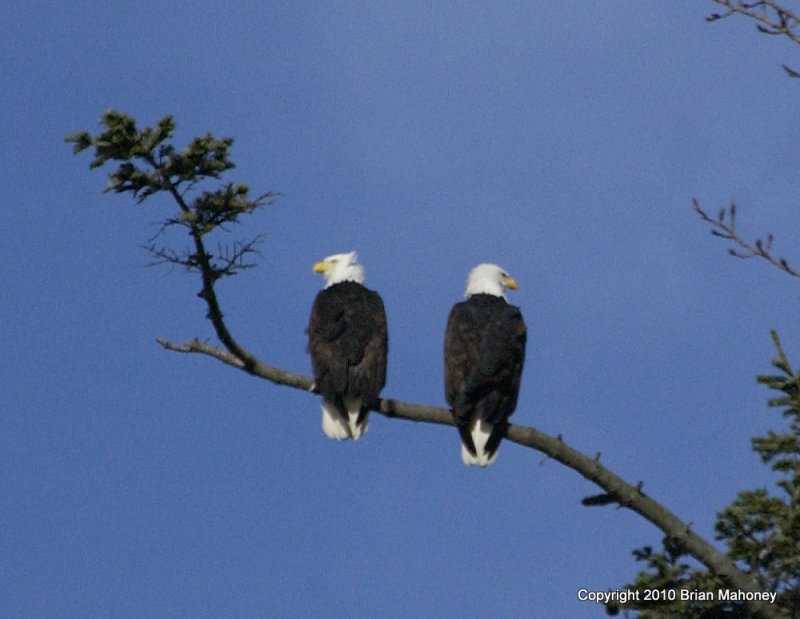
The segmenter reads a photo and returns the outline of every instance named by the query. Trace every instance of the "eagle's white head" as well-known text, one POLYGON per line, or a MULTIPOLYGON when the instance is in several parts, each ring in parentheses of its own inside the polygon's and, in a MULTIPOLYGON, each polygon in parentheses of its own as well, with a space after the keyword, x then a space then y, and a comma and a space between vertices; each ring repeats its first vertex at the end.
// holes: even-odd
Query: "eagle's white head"
POLYGON ((470 271, 468 276, 465 297, 468 298, 476 294, 486 294, 506 298, 505 293, 506 289, 517 290, 517 282, 503 269, 497 265, 493 264, 480 264, 470 271))
POLYGON ((352 252, 332 255, 325 258, 321 261, 314 264, 313 271, 318 273, 322 273, 325 281, 325 288, 346 281, 350 281, 361 284, 364 284, 364 268, 358 263, 356 251, 352 252))

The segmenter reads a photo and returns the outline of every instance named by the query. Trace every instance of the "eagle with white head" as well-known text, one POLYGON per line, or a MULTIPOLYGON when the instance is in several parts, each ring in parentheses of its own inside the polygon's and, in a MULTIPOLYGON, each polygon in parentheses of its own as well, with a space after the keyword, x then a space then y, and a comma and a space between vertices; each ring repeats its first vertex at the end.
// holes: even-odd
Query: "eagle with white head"
POLYGON ((495 460, 497 450, 508 426, 508 420, 516 407, 525 355, 526 328, 520 309, 506 302, 505 290, 517 290, 517 282, 502 268, 493 264, 480 264, 469 273, 464 301, 455 304, 450 312, 445 335, 444 357, 446 398, 459 431, 462 443, 462 459, 466 465, 487 467, 495 460))
POLYGON ((388 348, 388 335, 385 311, 381 296, 364 286, 364 268, 358 263, 356 252, 331 255, 313 265, 313 271, 323 275, 325 284, 313 303, 307 331, 314 381, 311 390, 322 395, 322 428, 327 437, 340 440, 359 439, 368 429, 368 410, 378 401, 380 392, 385 385, 388 348))

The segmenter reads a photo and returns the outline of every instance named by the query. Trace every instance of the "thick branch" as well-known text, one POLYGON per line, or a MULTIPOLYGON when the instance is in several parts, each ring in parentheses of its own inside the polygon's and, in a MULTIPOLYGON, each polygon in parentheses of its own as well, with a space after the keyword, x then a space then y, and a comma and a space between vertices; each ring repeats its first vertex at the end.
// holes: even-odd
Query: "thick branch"
MULTIPOLYGON (((203 286, 199 296, 205 300, 208 308, 207 316, 211 322, 219 339, 230 353, 242 363, 242 368, 251 373, 255 374, 254 368, 258 363, 254 355, 238 344, 224 323, 223 316, 214 288, 216 276, 202 239, 203 233, 197 222, 193 221, 190 226, 190 233, 194 243, 201 274, 203 286)), ((183 213, 191 213, 191 209, 173 181, 168 177, 164 177, 164 185, 183 213)), ((151 155, 148 160, 155 168, 158 164, 151 155)))
MULTIPOLYGON (((737 568, 734 562, 692 531, 689 526, 667 509, 641 491, 641 484, 633 486, 602 465, 597 458, 590 458, 565 443, 560 437, 555 438, 532 428, 516 425, 509 425, 507 439, 520 445, 537 450, 570 468, 600 487, 620 505, 632 510, 651 522, 712 571, 727 578, 732 586, 743 591, 754 592, 763 590, 749 576, 737 568)), ((313 382, 311 378, 266 365, 254 358, 249 367, 234 354, 197 340, 177 345, 160 337, 157 342, 169 350, 185 353, 200 353, 279 385, 309 390, 313 382)), ((455 426, 450 410, 444 408, 407 403, 393 399, 383 398, 373 410, 385 416, 421 422, 455 426)), ((747 602, 754 617, 784 617, 781 611, 762 602, 747 602)))
POLYGON ((239 345, 227 328, 223 320, 223 315, 218 302, 214 288, 214 279, 209 257, 205 249, 200 231, 193 225, 192 235, 200 262, 203 285, 200 295, 206 302, 208 309, 207 315, 213 326, 218 337, 230 353, 240 360, 247 371, 253 373, 258 362, 254 355, 239 345))

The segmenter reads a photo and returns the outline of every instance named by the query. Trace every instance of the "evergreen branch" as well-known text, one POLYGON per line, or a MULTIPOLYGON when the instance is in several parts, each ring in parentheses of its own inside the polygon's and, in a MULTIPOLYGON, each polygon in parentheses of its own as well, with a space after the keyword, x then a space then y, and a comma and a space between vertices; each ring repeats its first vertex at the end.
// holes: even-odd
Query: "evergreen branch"
MULTIPOLYGON (((763 590, 775 593, 775 607, 792 616, 798 616, 800 610, 800 556, 797 552, 798 526, 800 520, 800 377, 794 373, 776 332, 771 331, 777 355, 772 364, 780 374, 758 376, 757 381, 773 390, 782 392, 786 396, 769 400, 769 406, 784 408, 782 415, 790 420, 789 428, 781 433, 770 429, 766 436, 751 438, 752 449, 779 476, 775 485, 784 492, 778 496, 772 495, 764 488, 741 491, 730 505, 718 513, 715 525, 715 539, 725 543, 728 557, 744 570, 763 590)), ((679 561, 684 552, 683 547, 666 537, 663 552, 654 552, 649 547, 634 552, 635 559, 647 563, 647 569, 639 573, 631 587, 639 589, 682 589, 690 591, 711 591, 729 586, 716 572, 693 568, 679 561)), ((639 611, 641 619, 670 618, 674 616, 699 617, 717 616, 724 617, 750 616, 740 602, 724 601, 715 598, 690 600, 686 602, 653 604, 636 601, 607 606, 612 611, 619 609, 639 611)))
POLYGON ((773 365, 784 371, 788 375, 794 375, 794 372, 783 349, 780 339, 776 330, 771 328, 770 334, 777 351, 778 357, 773 361, 773 365))
POLYGON ((203 180, 220 178, 223 173, 235 167, 228 154, 233 138, 216 139, 208 133, 194 140, 180 152, 168 141, 176 125, 171 115, 161 119, 155 128, 137 128, 134 118, 110 109, 100 118, 105 130, 95 136, 83 131, 66 135, 66 141, 74 144, 73 150, 76 154, 94 146, 95 156, 89 167, 96 168, 111 162, 119 162, 118 167, 110 172, 106 191, 130 192, 139 204, 158 193, 165 193, 173 199, 179 210, 179 215, 165 220, 153 240, 169 226, 180 225, 187 228, 192 239, 193 250, 180 254, 152 243, 146 247, 154 257, 154 263, 176 264, 201 273, 202 287, 199 296, 207 303, 207 315, 224 347, 241 362, 247 371, 254 371, 257 362, 254 356, 236 341, 225 324, 214 287, 216 280, 253 265, 244 259, 256 253, 255 246, 262 237, 234 245, 232 251, 221 251, 217 257, 206 251, 204 236, 227 223, 236 223, 242 214, 249 214, 275 200, 278 194, 265 193, 253 200, 248 198, 249 188, 244 184, 226 183, 219 190, 203 192, 192 201, 187 201, 187 193, 203 180))

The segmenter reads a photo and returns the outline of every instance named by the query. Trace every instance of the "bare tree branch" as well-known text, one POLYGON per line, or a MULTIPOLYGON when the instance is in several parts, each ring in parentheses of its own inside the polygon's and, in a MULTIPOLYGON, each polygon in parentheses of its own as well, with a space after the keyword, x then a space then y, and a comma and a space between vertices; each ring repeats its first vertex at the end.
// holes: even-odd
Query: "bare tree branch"
POLYGON ((800 36, 796 31, 800 25, 800 19, 796 13, 780 5, 773 0, 754 0, 749 2, 741 0, 712 0, 717 4, 723 6, 726 10, 722 13, 715 13, 708 16, 706 21, 713 22, 737 14, 748 17, 756 21, 756 26, 759 32, 771 35, 784 35, 796 43, 800 43, 800 36))
POLYGON ((196 339, 180 344, 173 343, 163 338, 157 338, 157 342, 164 348, 175 352, 188 353, 199 353, 213 357, 226 364, 277 384, 308 391, 313 383, 312 378, 269 366, 255 359, 250 367, 241 359, 230 352, 196 339))
MULTIPOLYGON (((741 15, 756 21, 756 29, 763 34, 771 35, 784 36, 796 43, 800 44, 800 35, 798 31, 800 27, 800 18, 796 12, 785 7, 772 0, 754 0, 750 1, 738 0, 711 0, 726 9, 720 13, 713 13, 705 18, 708 22, 714 22, 735 15, 741 15)), ((800 73, 783 63, 781 66, 790 77, 795 78, 800 77, 800 73)))
MULTIPOLYGON (((506 438, 510 441, 541 452, 575 471, 604 490, 607 499, 603 504, 616 503, 637 513, 652 523, 712 571, 727 578, 733 587, 748 592, 763 591, 758 583, 738 568, 733 561, 691 530, 690 524, 685 523, 665 507, 642 492, 642 483, 633 486, 599 463, 599 458, 591 458, 566 444, 561 437, 552 437, 533 428, 513 424, 508 427, 506 438)), ((159 337, 158 343, 168 350, 184 353, 198 353, 212 357, 226 364, 277 384, 308 391, 313 381, 310 377, 296 374, 265 364, 252 357, 247 365, 236 355, 196 339, 179 345, 159 337)), ((387 417, 420 422, 455 426, 450 410, 439 407, 407 403, 396 399, 382 398, 372 410, 387 417)), ((750 601, 748 605, 754 617, 772 618, 786 616, 780 610, 760 601, 750 601)), ((217 322, 224 327, 221 315, 217 322)))
POLYGON ((728 253, 735 257, 745 259, 756 257, 762 258, 792 276, 800 278, 800 271, 791 266, 784 258, 775 256, 772 251, 773 234, 768 234, 765 241, 758 239, 753 243, 749 243, 741 238, 736 231, 736 207, 734 203, 726 210, 722 208, 716 218, 711 216, 701 208, 697 200, 693 198, 693 207, 702 220, 710 224, 712 228, 711 233, 715 236, 731 241, 741 249, 728 248, 728 253))

